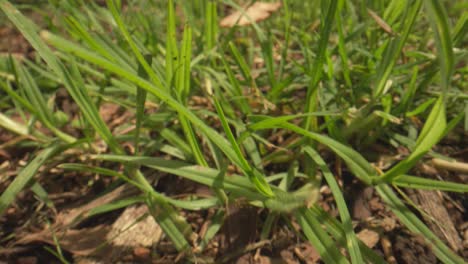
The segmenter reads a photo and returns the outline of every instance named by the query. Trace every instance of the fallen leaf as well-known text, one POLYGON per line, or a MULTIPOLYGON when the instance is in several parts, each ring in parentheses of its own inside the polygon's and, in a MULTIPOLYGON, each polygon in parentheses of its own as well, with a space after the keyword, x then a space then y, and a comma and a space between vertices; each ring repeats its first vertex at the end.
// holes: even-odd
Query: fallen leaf
POLYGON ((82 221, 86 219, 91 210, 102 205, 110 203, 136 193, 136 189, 128 185, 123 185, 110 192, 82 206, 58 213, 54 223, 48 228, 36 233, 18 234, 18 239, 12 246, 26 245, 37 242, 43 242, 55 246, 54 235, 61 247, 61 248, 77 256, 86 256, 92 254, 97 250, 106 251, 109 250, 102 250, 101 246, 105 246, 107 243, 106 236, 111 229, 108 225, 98 225, 90 228, 72 229, 79 225, 82 221))
POLYGON ((39 242, 47 243, 52 246, 55 246, 54 235, 59 243, 61 248, 75 255, 84 256, 90 255, 101 247, 106 242, 104 238, 110 229, 109 226, 99 225, 91 228, 75 229, 63 230, 52 234, 49 228, 38 233, 31 234, 24 237, 17 241, 16 244, 29 244, 39 242))
POLYGON ((379 234, 376 232, 368 229, 364 229, 358 233, 357 236, 362 242, 370 248, 373 248, 378 242, 380 238, 379 234))
POLYGON ((249 25, 253 22, 258 22, 266 19, 274 12, 278 10, 281 6, 281 2, 270 3, 264 2, 256 2, 243 10, 238 10, 232 13, 220 21, 220 26, 225 27, 232 27, 236 25, 243 26, 249 25))

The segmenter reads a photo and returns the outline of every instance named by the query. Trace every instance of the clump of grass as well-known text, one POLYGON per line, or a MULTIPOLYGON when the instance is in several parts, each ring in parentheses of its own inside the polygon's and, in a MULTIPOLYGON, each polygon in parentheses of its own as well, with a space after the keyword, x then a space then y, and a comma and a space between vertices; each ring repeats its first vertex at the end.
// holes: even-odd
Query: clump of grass
MULTIPOLYGON (((346 1, 283 1, 283 11, 267 21, 244 28, 221 29, 217 26, 220 6, 226 4, 235 9, 240 7, 231 1, 178 1, 177 6, 184 15, 185 21, 178 21, 173 0, 165 6, 148 0, 126 6, 129 12, 123 13, 121 1, 108 0, 106 7, 72 1, 61 1, 55 4, 57 18, 65 26, 56 32, 41 31, 7 1, 0 1, 0 7, 35 49, 41 61, 20 63, 11 60, 13 79, 1 79, 2 87, 17 111, 30 118, 28 127, 12 119, 8 112, 0 115, 0 125, 16 134, 26 135, 38 149, 37 156, 23 169, 0 197, 0 215, 14 200, 16 195, 32 181, 39 168, 65 149, 77 149, 91 155, 93 162, 109 161, 122 164, 125 170, 118 172, 85 164, 68 164, 64 159, 59 168, 109 175, 140 188, 152 215, 178 250, 192 258, 195 235, 189 224, 179 213, 179 209, 198 210, 213 208, 222 216, 226 205, 238 199, 268 210, 261 238, 269 238, 274 219, 283 214, 288 221, 298 221, 303 236, 311 242, 326 263, 380 263, 385 261, 357 239, 340 185, 318 150, 324 146, 344 162, 352 175, 365 184, 375 188, 381 198, 408 229, 423 236, 431 245, 436 256, 445 263, 463 263, 462 259, 449 249, 406 205, 393 188, 413 188, 466 193, 468 185, 429 179, 408 175, 418 162, 428 155, 437 155, 430 150, 463 119, 463 113, 447 112, 447 101, 461 104, 466 98, 451 77, 463 70, 454 66, 466 56, 466 51, 453 52, 462 47, 467 16, 461 16, 452 28, 444 7, 439 1, 395 1, 386 6, 380 1, 375 1, 368 12, 365 5, 346 1), (175 175, 212 188, 214 197, 190 201, 176 200, 155 190, 140 167, 145 167, 175 175), (53 105, 53 94, 63 85, 81 111, 77 129, 83 132, 79 138, 70 135, 57 125, 60 112, 53 105), (123 136, 114 135, 97 111, 104 100, 119 104, 135 112, 135 128, 123 136), (384 171, 372 166, 367 148, 378 141, 395 147, 403 146, 411 149, 411 154, 384 171), (315 204, 321 183, 330 187, 339 211, 339 220, 334 219, 315 204), (207 109, 192 108, 189 103, 193 95, 207 97, 207 109), (277 134, 288 134, 292 140, 274 148, 268 138, 277 134), (54 90, 46 92, 37 83, 40 78, 56 84, 54 90), (100 153, 95 146, 98 137, 106 143, 109 152, 100 153), (149 115, 145 114, 146 105, 157 105, 158 113, 149 115), (39 122, 52 133, 34 131, 34 122, 39 122), (134 143, 134 151, 130 153, 121 146, 126 140, 134 143), (410 117, 425 120, 421 129, 409 121, 410 117), (435 50, 427 49, 422 41, 434 39, 435 50), (348 249, 346 257, 339 251, 340 246, 348 249), (261 66, 254 66, 253 57, 261 61, 261 66), (319 24, 315 32, 310 31, 315 22, 319 24), (171 161, 156 155, 170 155, 171 161), (383 27, 390 27, 390 33, 378 28, 383 27), (237 172, 227 173, 232 165, 237 172), (375 14, 380 14, 382 21, 375 18, 375 14)), ((217 217, 206 236, 195 242, 203 249, 219 230, 224 217, 217 217)))

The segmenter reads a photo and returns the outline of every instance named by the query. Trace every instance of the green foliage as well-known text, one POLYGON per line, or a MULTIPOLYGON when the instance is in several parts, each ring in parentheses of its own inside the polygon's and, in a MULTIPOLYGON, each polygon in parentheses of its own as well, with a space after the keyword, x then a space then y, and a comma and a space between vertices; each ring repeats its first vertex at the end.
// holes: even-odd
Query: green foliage
MULTIPOLYGON (((14 133, 28 138, 39 154, 26 165, 0 196, 0 215, 9 207, 19 192, 29 187, 40 167, 46 164, 59 164, 58 168, 114 178, 116 183, 132 185, 142 191, 140 195, 95 208, 87 217, 102 214, 137 203, 145 203, 154 219, 159 223, 178 251, 184 252, 189 260, 196 261, 195 245, 205 248, 223 225, 227 204, 240 200, 265 210, 267 215, 261 237, 267 239, 277 218, 281 215, 289 225, 294 220, 302 227, 300 237, 310 241, 326 263, 384 263, 383 259, 357 239, 342 188, 321 154, 328 150, 345 163, 350 174, 364 184, 374 187, 382 199, 408 229, 426 239, 439 259, 446 263, 463 263, 462 259, 449 249, 404 203, 392 190, 392 186, 463 193, 468 192, 467 185, 407 175, 420 163, 435 153, 433 147, 458 126, 463 117, 459 109, 468 109, 462 81, 452 76, 467 72, 455 66, 467 55, 464 45, 467 16, 462 13, 452 28, 445 6, 437 0, 393 1, 386 6, 380 0, 368 7, 351 1, 283 1, 283 8, 266 20, 247 27, 219 28, 219 17, 224 16, 224 4, 241 11, 240 6, 230 1, 135 1, 124 8, 121 1, 107 0, 105 6, 77 1, 59 1, 53 6, 58 24, 43 32, 8 1, 0 0, 0 8, 37 52, 37 60, 14 61, 11 57, 1 73, 0 86, 6 97, 1 101, 0 126, 14 133), (213 196, 188 200, 172 198, 156 191, 148 176, 148 170, 177 176, 194 183, 209 186, 214 192, 213 196), (408 148, 411 154, 384 171, 371 163, 379 153, 372 153, 369 147, 375 144, 408 148), (215 208, 215 215, 204 237, 198 238, 179 210, 204 210, 215 208), (130 130, 132 119, 127 121, 112 131, 98 111, 104 101, 119 105, 134 116, 135 126, 130 130), (339 212, 339 221, 316 206, 322 183, 330 187, 339 212), (64 87, 79 109, 78 117, 68 116, 53 103, 59 87, 64 87), (92 157, 77 165, 55 155, 69 149, 92 157), (116 172, 108 164, 120 164, 125 169, 116 172), (430 40, 435 42, 436 53, 426 45, 430 40), (19 113, 24 122, 13 119, 13 112, 19 113), (123 149, 124 142, 133 144, 133 150, 123 149), (98 140, 104 141, 108 149, 98 148, 98 140), (80 132, 76 137, 69 134, 70 127, 80 132), (413 120, 424 122, 420 129, 413 120), (347 249, 347 254, 341 254, 340 247, 347 249), (274 138, 288 137, 283 142, 274 138)), ((31 189, 47 200, 47 188, 34 184, 31 189)), ((459 15, 463 12, 450 3, 451 13, 459 15)))

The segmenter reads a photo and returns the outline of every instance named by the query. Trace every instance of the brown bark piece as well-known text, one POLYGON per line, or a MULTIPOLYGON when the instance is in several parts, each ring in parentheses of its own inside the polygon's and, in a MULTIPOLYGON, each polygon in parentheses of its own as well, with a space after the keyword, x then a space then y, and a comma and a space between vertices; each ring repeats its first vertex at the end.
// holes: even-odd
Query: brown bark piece
POLYGON ((417 202, 420 206, 432 219, 429 219, 429 217, 425 216, 424 217, 427 223, 430 228, 438 237, 447 241, 449 245, 453 250, 457 252, 463 247, 462 242, 454 225, 444 205, 441 197, 438 193, 434 191, 422 190, 417 190, 417 202))

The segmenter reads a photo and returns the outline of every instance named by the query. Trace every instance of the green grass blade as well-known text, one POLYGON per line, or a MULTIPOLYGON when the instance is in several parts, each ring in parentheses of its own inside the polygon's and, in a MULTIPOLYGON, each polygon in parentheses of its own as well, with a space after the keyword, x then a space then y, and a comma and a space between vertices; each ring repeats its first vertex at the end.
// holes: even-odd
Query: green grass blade
POLYGON ((235 96, 234 102, 235 102, 244 114, 250 114, 252 111, 244 95, 240 84, 227 62, 224 56, 222 55, 221 59, 224 66, 224 69, 226 73, 229 80, 229 82, 232 87, 232 91, 235 96))
POLYGON ((209 1, 206 3, 205 18, 205 27, 204 32, 205 30, 204 39, 204 48, 207 53, 217 45, 218 29, 217 2, 215 1, 209 1))
MULTIPOLYGON (((186 105, 190 91, 191 50, 192 34, 191 27, 187 24, 184 29, 184 34, 181 47, 180 56, 178 60, 177 68, 174 69, 176 82, 175 84, 176 94, 178 99, 182 104, 186 105)), ((194 130, 189 122, 186 117, 180 114, 179 119, 188 142, 191 148, 192 153, 194 157, 198 164, 204 166, 209 166, 203 154, 194 130)))
POLYGON ((2 113, 0 113, 0 126, 19 135, 23 135, 24 136, 29 134, 29 131, 27 127, 13 120, 2 113))
POLYGON ((343 30, 342 19, 341 11, 343 10, 344 1, 340 0, 338 4, 338 9, 336 15, 336 24, 338 32, 339 39, 338 42, 338 49, 341 60, 341 65, 343 73, 343 75, 346 85, 352 90, 350 90, 353 102, 354 100, 355 102, 355 95, 354 95, 351 81, 348 56, 346 50, 345 43, 345 39, 343 30))
POLYGON ((176 24, 174 10, 174 5, 173 0, 169 0, 167 7, 168 14, 167 15, 167 22, 166 45, 166 62, 165 66, 166 76, 166 81, 167 91, 170 91, 172 80, 175 76, 175 70, 179 60, 177 43, 176 30, 176 24))
POLYGON ((383 58, 377 69, 377 78, 374 95, 374 99, 380 97, 384 92, 387 82, 397 60, 400 56, 400 54, 415 21, 417 17, 422 4, 422 0, 417 0, 415 1, 407 2, 408 7, 406 12, 403 17, 402 22, 402 29, 398 32, 402 32, 400 36, 396 36, 394 39, 389 42, 385 51, 383 55, 383 58))
POLYGON ((325 263, 349 263, 345 257, 340 253, 332 238, 322 229, 321 224, 311 213, 308 208, 301 208, 295 212, 295 216, 304 233, 314 247, 319 253, 321 257, 325 263))
MULTIPOLYGON (((144 112, 146 99, 147 95, 147 91, 138 87, 137 86, 136 97, 136 115, 135 134, 134 141, 135 155, 138 155, 139 151, 139 146, 140 134, 142 123, 144 119, 144 112)), ((138 74, 143 78, 147 78, 148 76, 143 67, 140 65, 138 70, 138 74)), ((152 60, 150 55, 146 55, 145 57, 145 61, 150 65, 152 60)))
POLYGON ((40 55, 46 62, 51 69, 56 73, 60 73, 61 69, 58 61, 53 53, 50 49, 40 38, 38 34, 37 35, 38 30, 37 26, 24 16, 11 4, 5 0, 0 0, 0 7, 6 15, 10 20, 18 29, 33 47, 37 50, 40 55))
POLYGON ((48 128, 57 136, 66 143, 72 143, 76 141, 75 138, 59 130, 55 125, 57 121, 51 110, 47 105, 46 100, 43 95, 30 73, 21 65, 17 64, 16 66, 20 83, 31 105, 33 105, 40 121, 48 128))
POLYGON ((306 184, 298 190, 290 193, 285 192, 276 187, 271 187, 275 197, 267 197, 258 193, 255 188, 247 178, 237 175, 231 175, 222 178, 220 184, 220 174, 226 173, 225 172, 205 167, 191 165, 180 161, 167 160, 160 158, 127 156, 117 155, 96 155, 95 158, 103 160, 126 163, 135 163, 169 173, 215 188, 222 188, 228 192, 236 196, 241 196, 246 198, 256 206, 262 207, 266 207, 274 211, 285 212, 290 212, 306 204, 314 203, 318 197, 317 187, 311 184, 306 184))
POLYGON ((376 172, 372 165, 367 161, 357 152, 351 148, 335 140, 325 136, 312 132, 306 130, 290 123, 285 122, 282 117, 278 118, 272 118, 264 120, 262 124, 257 126, 261 129, 273 128, 282 127, 290 130, 302 135, 310 138, 319 142, 323 144, 331 149, 344 160, 350 169, 356 176, 367 184, 371 184, 376 178, 376 172), (268 122, 272 122, 269 125, 268 122))
POLYGON ((392 183, 398 186, 402 187, 418 189, 433 190, 445 191, 454 192, 464 193, 468 192, 468 185, 466 184, 442 181, 435 180, 419 177, 407 175, 400 175, 394 179, 392 183))
POLYGON ((68 71, 52 52, 46 44, 40 39, 35 26, 15 8, 12 5, 5 1, 0 1, 0 6, 10 19, 30 43, 38 52, 41 57, 45 60, 50 68, 59 76, 72 97, 79 106, 86 118, 95 129, 114 152, 118 153, 120 152, 120 148, 104 122, 100 117, 95 105, 92 102, 88 95, 83 89, 85 86, 83 81, 75 64, 72 63, 72 74, 68 71))
MULTIPOLYGON (((346 246, 346 238, 344 229, 342 225, 336 218, 331 216, 326 212, 320 206, 316 205, 309 209, 314 218, 316 218, 319 222, 323 224, 326 229, 342 246, 346 246)), ((368 262, 366 263, 387 263, 382 257, 367 246, 362 241, 358 240, 358 245, 359 243, 360 250, 365 258, 368 262)))
POLYGON ((379 194, 385 202, 404 225, 408 227, 411 231, 421 235, 431 247, 437 257, 444 263, 465 263, 463 259, 454 253, 434 234, 430 230, 417 216, 408 209, 405 205, 396 195, 391 189, 388 185, 380 185, 376 187, 379 194))
POLYGON ((40 153, 31 161, 27 164, 25 168, 17 175, 11 184, 9 184, 5 191, 1 194, 0 199, 0 215, 3 215, 4 212, 13 201, 18 193, 23 190, 30 180, 34 177, 41 166, 60 151, 63 147, 58 144, 53 144, 53 145, 45 149, 40 153))
POLYGON ((79 37, 93 49, 104 57, 110 60, 120 64, 121 66, 130 70, 133 68, 127 63, 128 58, 122 58, 121 56, 117 56, 123 54, 120 52, 116 52, 113 50, 119 48, 115 44, 111 46, 107 43, 102 40, 102 38, 106 38, 104 35, 101 39, 93 36, 91 34, 75 17, 70 16, 65 18, 65 20, 69 26, 73 29, 73 31, 77 33, 79 37))
POLYGON ((438 52, 438 57, 440 66, 441 78, 441 84, 443 93, 448 92, 454 67, 453 48, 451 33, 450 33, 447 13, 444 6, 440 1, 434 0, 425 0, 426 7, 428 11, 429 16, 429 20, 435 33, 435 40, 438 52))
POLYGON ((114 0, 106 0, 107 5, 120 31, 129 45, 134 55, 137 59, 140 65, 143 67, 153 83, 159 88, 162 89, 164 87, 159 79, 159 78, 151 67, 146 61, 144 57, 138 48, 132 37, 128 31, 120 15, 117 7, 114 0))
POLYGON ((446 128, 446 124, 445 107, 443 98, 439 97, 430 114, 417 140, 415 149, 413 151, 410 156, 393 167, 382 176, 381 180, 387 181, 391 181, 396 177, 409 171, 440 139, 444 133, 446 128))
POLYGON ((51 43, 58 48, 67 52, 71 52, 77 56, 106 69, 130 81, 146 90, 153 95, 159 98, 175 110, 184 116, 192 122, 194 126, 198 128, 202 132, 219 147, 230 160, 239 166, 236 155, 230 146, 229 142, 215 131, 215 130, 208 126, 191 111, 184 106, 163 90, 156 87, 151 83, 130 72, 124 70, 117 65, 101 57, 97 54, 89 51, 71 42, 47 32, 42 35, 51 43))
POLYGON ((62 65, 60 65, 65 83, 68 91, 76 103, 77 103, 86 119, 109 146, 112 152, 119 154, 123 153, 122 149, 109 129, 104 121, 101 117, 97 108, 85 90, 85 84, 83 79, 78 69, 76 63, 72 62, 72 67, 70 72, 62 65))
MULTIPOLYGON (((320 40, 318 45, 317 54, 313 64, 311 68, 310 76, 311 80, 308 86, 306 98, 306 104, 304 112, 308 113, 316 111, 317 105, 317 101, 316 94, 321 77, 322 73, 323 66, 325 61, 325 56, 327 49, 329 38, 337 10, 338 2, 337 0, 332 0, 330 1, 321 1, 321 5, 326 5, 328 6, 326 14, 321 21, 320 40)), ((304 127, 307 131, 312 128, 312 124, 316 122, 312 120, 316 117, 310 116, 305 119, 304 127)))
POLYGON ((317 152, 310 147, 305 147, 304 150, 315 162, 319 167, 331 190, 335 199, 343 226, 347 242, 346 245, 351 258, 351 263, 364 263, 361 252, 359 248, 358 240, 354 231, 351 217, 348 210, 347 205, 344 198, 341 190, 333 175, 330 171, 325 162, 320 156, 317 152))
POLYGON ((175 72, 176 84, 175 82, 176 93, 179 99, 183 104, 187 101, 190 91, 190 71, 191 55, 192 29, 187 23, 184 28, 184 32, 182 41, 181 46, 180 55, 177 66, 174 70, 175 72))
POLYGON ((231 130, 227 121, 222 107, 216 97, 213 98, 215 107, 220 119, 222 125, 228 139, 237 156, 240 165, 242 170, 248 175, 250 180, 255 186, 259 192, 268 197, 274 196, 272 191, 264 176, 265 175, 260 174, 256 169, 252 168, 243 155, 241 150, 231 130))
POLYGON ((166 235, 168 235, 173 242, 176 249, 180 252, 186 251, 191 247, 187 240, 193 234, 191 228, 184 220, 180 218, 172 207, 172 206, 162 199, 159 199, 153 196, 147 196, 146 202, 150 213, 153 217, 158 223, 161 227, 166 235))

